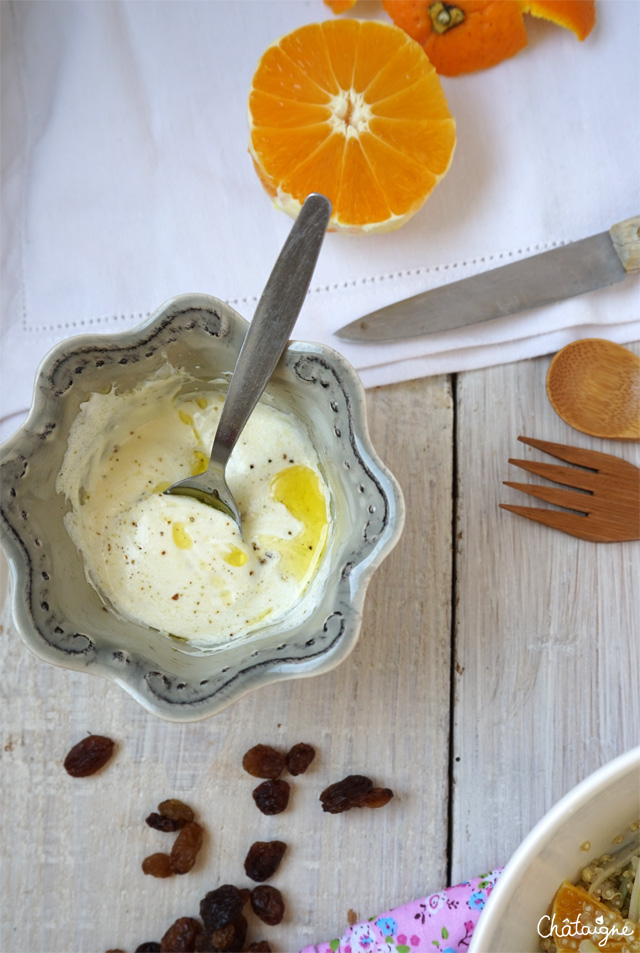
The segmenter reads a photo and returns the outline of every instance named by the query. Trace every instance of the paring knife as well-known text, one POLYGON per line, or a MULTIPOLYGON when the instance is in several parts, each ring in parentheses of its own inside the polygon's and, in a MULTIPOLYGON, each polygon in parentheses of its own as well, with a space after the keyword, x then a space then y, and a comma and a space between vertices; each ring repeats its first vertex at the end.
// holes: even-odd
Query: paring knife
POLYGON ((469 326, 555 302, 619 282, 629 274, 640 271, 640 215, 614 225, 610 230, 495 269, 424 292, 375 311, 344 326, 335 333, 340 338, 363 342, 399 340, 469 326))

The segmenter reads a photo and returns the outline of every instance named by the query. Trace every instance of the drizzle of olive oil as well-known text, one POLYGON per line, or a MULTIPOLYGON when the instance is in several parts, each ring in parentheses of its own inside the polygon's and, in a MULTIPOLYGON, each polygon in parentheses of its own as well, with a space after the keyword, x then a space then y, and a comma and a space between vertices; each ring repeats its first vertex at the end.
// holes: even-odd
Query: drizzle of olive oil
POLYGON ((232 546, 229 551, 223 555, 224 561, 228 564, 235 567, 242 567, 247 561, 247 554, 240 548, 232 546))
POLYGON ((195 461, 191 470, 191 476, 196 476, 206 471, 209 463, 209 459, 204 452, 196 450, 194 454, 195 461))
POLYGON ((292 538, 278 541, 277 548, 281 555, 280 564, 284 575, 291 575, 306 583, 323 553, 328 533, 328 522, 327 505, 318 474, 308 466, 294 465, 281 471, 274 476, 271 482, 271 497, 284 505, 296 520, 302 523, 303 527, 302 531, 292 538))
POLYGON ((200 442, 200 436, 195 425, 192 415, 183 410, 179 410, 178 415, 181 421, 192 428, 195 437, 198 442, 200 442))
POLYGON ((150 492, 151 494, 160 493, 164 493, 172 484, 168 481, 162 481, 152 488, 150 492))
POLYGON ((181 549, 190 549, 193 545, 193 540, 187 532, 183 523, 179 522, 174 522, 172 526, 172 534, 173 540, 176 546, 181 549))
POLYGON ((272 605, 258 614, 246 620, 246 624, 252 627, 257 625, 266 619, 274 611, 272 605))

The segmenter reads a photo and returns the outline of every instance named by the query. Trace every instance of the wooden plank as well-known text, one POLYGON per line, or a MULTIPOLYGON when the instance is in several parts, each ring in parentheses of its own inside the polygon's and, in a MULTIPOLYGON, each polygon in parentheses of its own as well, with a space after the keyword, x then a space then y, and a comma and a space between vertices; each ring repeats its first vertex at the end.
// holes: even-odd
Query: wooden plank
POLYGON ((177 726, 152 718, 115 685, 44 664, 29 653, 6 620, 0 639, 0 679, 3 858, 0 880, 1 909, 0 949, 5 953, 66 953, 70 950, 133 949, 144 940, 158 939, 177 916, 197 915, 199 898, 222 883, 250 884, 243 871, 243 858, 253 840, 283 839, 290 848, 272 883, 284 893, 288 907, 285 920, 277 928, 251 923, 253 938, 269 938, 274 949, 293 951, 307 943, 332 938, 345 928, 350 907, 362 918, 444 886, 446 874, 449 709, 453 407, 449 380, 439 378, 378 389, 367 394, 373 443, 403 485, 409 515, 402 541, 372 579, 361 638, 353 654, 339 669, 319 677, 271 686, 244 698, 206 722, 177 726), (166 796, 179 796, 193 805, 208 833, 197 867, 187 875, 159 881, 142 875, 139 864, 148 853, 166 849, 172 838, 147 828, 143 818, 166 796), (302 739, 316 745, 319 755, 307 774, 293 779, 290 809, 275 818, 259 814, 250 796, 256 782, 241 770, 242 753, 258 741, 284 749, 302 739), (324 786, 350 773, 363 773, 397 792, 391 804, 379 811, 354 811, 337 817, 323 814, 317 797, 324 786), (69 778, 61 767, 66 750, 88 732, 105 733, 118 741, 116 758, 101 774, 80 781, 69 778))
POLYGON ((638 693, 640 610, 638 595, 640 543, 598 544, 582 541, 498 509, 499 502, 536 503, 523 494, 502 485, 504 479, 544 483, 507 464, 508 457, 544 460, 544 455, 516 441, 519 434, 612 453, 640 465, 639 444, 591 438, 570 428, 555 413, 546 399, 545 382, 550 356, 526 362, 459 375, 457 383, 458 535, 455 658, 454 779, 452 877, 453 883, 506 862, 523 837, 557 800, 588 774, 619 754, 640 743, 640 701, 638 693))

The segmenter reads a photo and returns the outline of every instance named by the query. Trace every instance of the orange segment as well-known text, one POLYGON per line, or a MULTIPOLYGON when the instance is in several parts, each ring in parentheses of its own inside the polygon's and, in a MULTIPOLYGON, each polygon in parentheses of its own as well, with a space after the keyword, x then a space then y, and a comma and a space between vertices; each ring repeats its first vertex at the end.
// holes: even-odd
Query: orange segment
POLYGON ((573 31, 581 42, 590 34, 595 22, 595 0, 521 0, 522 11, 537 17, 549 20, 565 28, 573 31))
MULTIPOLYGON (((318 104, 329 104, 334 89, 321 86, 300 66, 284 52, 280 46, 271 46, 261 61, 261 81, 259 89, 264 92, 287 99, 299 99, 309 103, 318 104)), ((321 75, 323 71, 320 66, 317 73, 321 75)), ((322 59, 319 53, 318 60, 322 59)))
POLYGON ((355 137, 350 137, 343 146, 344 166, 340 189, 337 200, 343 218, 357 228, 365 228, 372 221, 386 221, 393 215, 388 199, 376 178, 372 168, 359 142, 355 137))
POLYGON ((432 0, 383 0, 383 6, 395 24, 402 28, 422 46, 439 74, 453 76, 491 67, 514 55, 528 43, 520 3, 516 0, 458 0, 454 3, 436 2, 432 0))
MULTIPOLYGON (((277 48, 290 59, 306 78, 313 82, 329 96, 336 95, 340 89, 339 82, 336 76, 336 64, 330 53, 326 40, 326 33, 321 24, 310 24, 281 38, 278 45, 271 55, 276 63, 281 66, 276 50, 277 48)), ((297 99, 301 93, 304 103, 310 101, 303 88, 296 89, 293 98, 297 99)), ((287 82, 289 77, 285 69, 284 75, 287 82)))
POLYGON ((385 195, 393 214, 402 215, 408 210, 412 212, 416 210, 413 206, 418 200, 416 196, 416 184, 421 192, 431 192, 437 181, 436 176, 425 167, 407 155, 393 149, 381 139, 365 133, 362 138, 362 148, 376 180, 385 195))
POLYGON ((633 924, 596 899, 583 888, 564 881, 554 899, 551 918, 543 918, 540 931, 543 936, 552 936, 557 948, 558 953, 575 953, 581 943, 588 939, 599 949, 607 953, 619 953, 640 950, 640 924, 633 924))
POLYGON ((423 50, 402 30, 388 23, 347 19, 303 26, 268 47, 257 67, 249 97, 250 151, 258 175, 277 206, 295 217, 308 193, 315 191, 325 194, 333 204, 331 228, 346 231, 387 231, 398 227, 416 213, 450 165, 456 141, 455 128, 437 74, 423 50))
POLYGON ((429 121, 415 121, 403 119, 388 119, 381 117, 374 117, 370 123, 370 132, 399 152, 418 162, 422 168, 430 168, 434 176, 443 175, 448 166, 451 153, 455 143, 455 131, 450 125, 429 121))
POLYGON ((263 127, 255 129, 252 142, 258 155, 268 154, 270 158, 269 173, 282 181, 306 163, 332 135, 327 123, 291 128, 263 127))
POLYGON ((277 129, 290 128, 295 128, 325 123, 331 117, 331 110, 329 105, 306 103, 302 104, 293 100, 286 100, 279 96, 259 90, 253 90, 250 95, 249 108, 256 127, 263 128, 272 125, 277 129))

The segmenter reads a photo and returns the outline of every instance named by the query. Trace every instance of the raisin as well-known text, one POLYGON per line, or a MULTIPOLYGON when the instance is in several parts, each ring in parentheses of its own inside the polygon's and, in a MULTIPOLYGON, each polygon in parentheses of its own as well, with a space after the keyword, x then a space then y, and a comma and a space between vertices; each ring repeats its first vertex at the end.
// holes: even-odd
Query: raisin
POLYGON ((285 907, 281 892, 277 888, 262 883, 251 891, 251 903, 254 913, 265 923, 272 926, 280 923, 284 915, 285 907))
POLYGON ((255 777, 269 779, 275 779, 280 775, 285 766, 285 760, 283 755, 270 746, 258 744, 247 751, 243 757, 242 764, 245 771, 255 777))
POLYGON ((195 953, 213 953, 213 947, 209 936, 206 932, 202 932, 197 936, 195 943, 195 953))
POLYGON ((271 949, 270 945, 268 941, 262 940, 264 941, 258 941, 251 944, 247 947, 247 953, 271 953, 271 949))
POLYGON ((177 799, 174 798, 165 800, 159 804, 157 809, 159 814, 164 817, 185 824, 195 819, 195 814, 191 807, 177 799))
POLYGON ((340 813, 355 807, 361 807, 363 799, 373 787, 373 783, 369 778, 359 775, 351 775, 331 785, 324 789, 320 795, 323 811, 334 814, 340 813))
POLYGON ((202 926, 198 920, 190 917, 181 917, 172 924, 161 939, 160 948, 161 953, 194 953, 196 939, 202 930, 202 926))
POLYGON ((253 798, 259 810, 266 815, 273 815, 278 814, 284 811, 288 805, 290 793, 290 787, 287 781, 280 779, 270 779, 264 781, 253 790, 253 798))
POLYGON ((305 773, 308 768, 315 757, 315 750, 310 744, 304 743, 298 743, 292 747, 285 757, 286 768, 292 776, 296 776, 305 773))
POLYGON ((172 818, 166 817, 153 811, 146 819, 147 825, 154 829, 164 832, 176 832, 184 826, 185 822, 172 818))
POLYGON ((392 799, 394 795, 392 790, 387 788, 374 787, 370 791, 366 793, 362 799, 362 805, 371 808, 379 808, 385 806, 392 799))
POLYGON ((228 951, 234 942, 235 934, 234 924, 230 923, 212 932, 209 937, 210 949, 213 951, 228 951))
POLYGON ((210 933, 228 925, 240 914, 246 901, 246 897, 235 885, 225 884, 210 892, 200 901, 200 914, 206 931, 210 933))
POLYGON ((269 842, 254 842, 250 848, 244 862, 244 868, 248 877, 257 882, 261 882, 270 878, 278 868, 287 846, 284 842, 276 840, 269 842))
POLYGON ((64 760, 64 767, 68 774, 76 778, 89 776, 94 774, 106 764, 112 756, 115 745, 111 739, 100 735, 89 735, 71 748, 64 760))
POLYGON ((212 932, 210 939, 214 951, 222 953, 239 953, 243 948, 245 942, 248 926, 246 918, 240 913, 233 922, 218 930, 212 932))
POLYGON ((148 941, 139 945, 136 949, 135 953, 160 953, 161 949, 160 943, 153 941, 148 941))
POLYGON ((203 840, 203 829, 196 821, 190 821, 180 830, 172 847, 170 858, 171 869, 178 874, 185 874, 193 868, 203 840))
POLYGON ((172 869, 169 854, 159 852, 148 856, 142 861, 142 869, 144 874, 153 876, 159 878, 165 878, 174 875, 174 870, 172 869))

